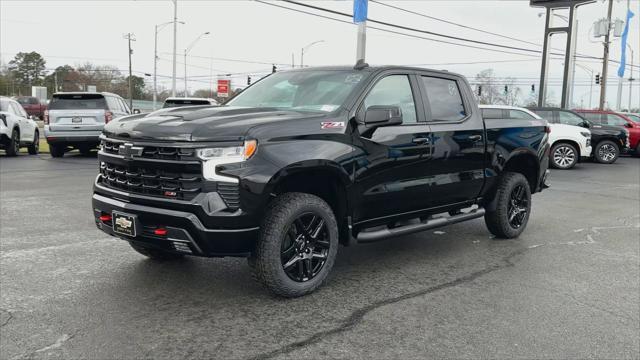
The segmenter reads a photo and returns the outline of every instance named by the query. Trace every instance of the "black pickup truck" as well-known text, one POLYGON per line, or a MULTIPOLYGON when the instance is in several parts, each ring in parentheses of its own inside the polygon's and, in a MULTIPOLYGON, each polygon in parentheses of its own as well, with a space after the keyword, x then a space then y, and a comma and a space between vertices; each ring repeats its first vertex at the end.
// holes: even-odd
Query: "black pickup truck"
POLYGON ((288 297, 305 295, 320 286, 331 270, 340 244, 345 246, 370 242, 483 217, 490 232, 500 238, 515 238, 526 228, 531 209, 531 194, 545 189, 548 159, 548 127, 546 121, 513 122, 483 120, 465 77, 447 72, 403 67, 371 67, 361 64, 355 67, 313 68, 279 72, 260 80, 221 107, 199 106, 161 110, 153 114, 124 117, 105 126, 99 153, 100 172, 95 181, 92 204, 96 223, 100 230, 128 241, 135 250, 153 259, 167 260, 189 255, 209 257, 246 256, 256 278, 275 294, 288 297))

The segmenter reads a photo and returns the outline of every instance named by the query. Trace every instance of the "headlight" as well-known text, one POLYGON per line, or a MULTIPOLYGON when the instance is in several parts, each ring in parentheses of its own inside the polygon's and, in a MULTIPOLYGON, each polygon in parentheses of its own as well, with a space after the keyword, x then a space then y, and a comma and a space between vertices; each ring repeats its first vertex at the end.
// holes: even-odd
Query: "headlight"
POLYGON ((588 132, 581 132, 581 133, 584 137, 589 138, 591 137, 591 134, 588 132))
POLYGON ((254 155, 257 149, 257 140, 247 140, 243 146, 235 147, 222 147, 197 149, 197 157, 203 161, 203 175, 205 179, 215 181, 232 182, 237 183, 238 179, 216 173, 216 167, 219 165, 246 161, 254 155))

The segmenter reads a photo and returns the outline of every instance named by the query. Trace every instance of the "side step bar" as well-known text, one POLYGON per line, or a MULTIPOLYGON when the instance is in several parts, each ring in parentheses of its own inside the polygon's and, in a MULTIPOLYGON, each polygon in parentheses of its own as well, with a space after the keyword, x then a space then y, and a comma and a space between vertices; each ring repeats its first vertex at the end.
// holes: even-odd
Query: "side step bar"
POLYGON ((372 242, 398 236, 410 234, 457 223, 478 218, 484 216, 485 212, 485 208, 479 208, 469 212, 451 216, 449 217, 441 217, 425 220, 418 224, 414 224, 393 228, 388 228, 372 231, 361 231, 356 238, 358 243, 365 243, 372 242))

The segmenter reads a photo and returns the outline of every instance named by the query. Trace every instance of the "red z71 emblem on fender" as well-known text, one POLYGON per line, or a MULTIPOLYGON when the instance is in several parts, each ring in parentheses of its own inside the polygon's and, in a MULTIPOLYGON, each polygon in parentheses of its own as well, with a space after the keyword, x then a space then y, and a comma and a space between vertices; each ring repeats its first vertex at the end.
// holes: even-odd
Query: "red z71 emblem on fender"
POLYGON ((322 122, 321 125, 321 129, 338 129, 346 127, 344 122, 322 122))

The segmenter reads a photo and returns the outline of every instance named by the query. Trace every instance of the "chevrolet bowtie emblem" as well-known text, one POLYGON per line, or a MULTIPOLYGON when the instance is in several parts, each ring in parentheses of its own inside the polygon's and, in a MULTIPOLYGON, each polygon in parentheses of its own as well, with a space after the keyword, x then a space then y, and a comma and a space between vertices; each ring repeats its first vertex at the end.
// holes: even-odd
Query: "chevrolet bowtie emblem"
POLYGON ((117 218, 115 222, 116 224, 117 225, 124 229, 128 229, 131 228, 133 222, 125 218, 120 217, 118 218, 117 218))
POLYGON ((127 159, 133 159, 133 157, 137 156, 141 156, 143 153, 143 147, 137 147, 130 143, 126 143, 124 144, 119 146, 118 150, 118 154, 123 156, 127 159))

